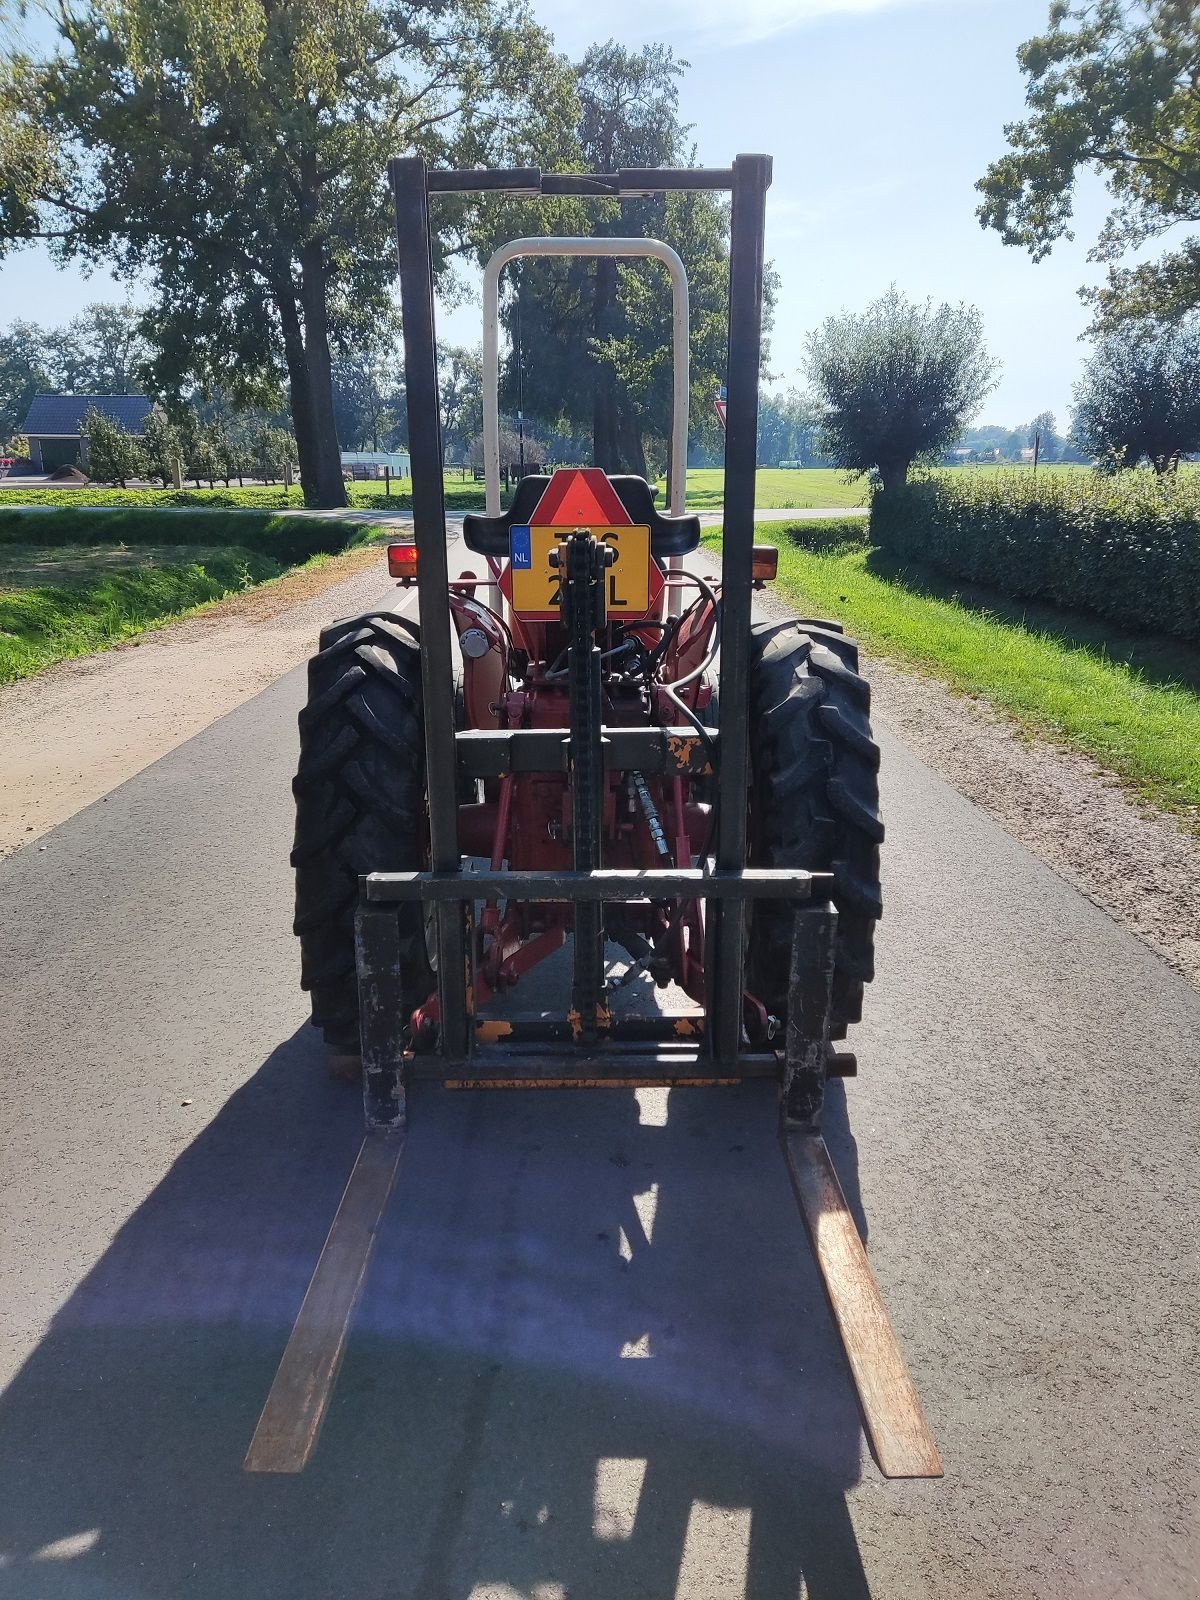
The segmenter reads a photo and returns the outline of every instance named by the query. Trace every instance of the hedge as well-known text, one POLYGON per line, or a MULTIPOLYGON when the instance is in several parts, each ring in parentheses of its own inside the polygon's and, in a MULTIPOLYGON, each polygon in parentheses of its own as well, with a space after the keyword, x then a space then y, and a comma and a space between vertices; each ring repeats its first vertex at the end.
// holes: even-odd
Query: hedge
POLYGON ((1086 473, 1036 478, 1028 473, 939 475, 875 496, 871 514, 872 541, 894 555, 1016 597, 1049 600, 1066 607, 1090 611, 1131 628, 1200 639, 1200 473, 1162 481, 1146 470, 1109 477, 1086 473))
POLYGON ((33 545, 51 547, 101 545, 111 546, 182 545, 212 547, 225 546, 268 556, 286 566, 298 564, 320 554, 335 554, 372 536, 369 525, 332 518, 304 517, 251 512, 207 511, 88 510, 87 508, 43 511, 0 511, 0 545, 33 545))

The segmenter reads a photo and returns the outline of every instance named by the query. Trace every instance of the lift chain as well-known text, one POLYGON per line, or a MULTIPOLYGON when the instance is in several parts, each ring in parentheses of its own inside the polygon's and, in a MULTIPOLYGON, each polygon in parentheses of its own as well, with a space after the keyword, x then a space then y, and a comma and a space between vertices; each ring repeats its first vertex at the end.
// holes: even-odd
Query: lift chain
MULTIPOLYGON (((556 552, 558 567, 566 573, 560 585, 560 613, 569 636, 568 677, 570 705, 570 754, 573 836, 574 870, 590 872, 602 867, 602 833, 605 778, 602 745, 601 651, 596 635, 606 624, 605 570, 615 560, 615 551, 595 538, 589 529, 576 529, 556 552)), ((575 908, 572 1007, 582 1039, 595 1039, 604 990, 604 939, 602 906, 596 902, 579 902, 575 908)))

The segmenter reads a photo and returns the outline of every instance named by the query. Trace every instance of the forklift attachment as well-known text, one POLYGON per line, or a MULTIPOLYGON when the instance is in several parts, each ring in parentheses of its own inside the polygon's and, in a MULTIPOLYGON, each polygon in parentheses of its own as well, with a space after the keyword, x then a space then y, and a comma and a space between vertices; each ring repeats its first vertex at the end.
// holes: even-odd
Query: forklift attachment
POLYGON ((290 1336, 244 1462, 246 1472, 292 1474, 301 1473, 312 1454, 342 1360, 350 1323, 366 1276, 380 1223, 395 1181, 404 1143, 404 1133, 371 1133, 362 1144, 290 1336))
POLYGON ((942 1478, 942 1463, 864 1247, 822 1136, 784 1122, 781 1126, 781 1143, 791 1183, 810 1239, 855 1386, 860 1409, 872 1453, 881 1473, 888 1478, 942 1478))
POLYGON ((389 549, 389 571, 417 591, 419 621, 383 609, 324 630, 301 717, 295 864, 303 983, 331 1051, 361 1060, 365 1136, 244 1462, 250 1472, 299 1473, 314 1450, 402 1153, 410 1085, 433 1082, 453 1091, 715 1087, 770 1079, 778 1096, 781 1148, 859 1401, 868 1443, 884 1477, 940 1478, 942 1464, 820 1129, 827 1080, 856 1073, 855 1055, 837 1047, 860 1016, 880 908, 877 750, 856 646, 833 621, 753 620, 751 591, 776 575, 777 552, 753 544, 768 158, 743 154, 727 169, 580 174, 432 172, 418 156, 390 164, 399 249, 414 538, 389 549), (702 540, 699 518, 685 512, 689 372, 687 275, 677 254, 656 240, 521 238, 495 252, 485 272, 484 414, 486 513, 463 518, 463 545, 486 563, 450 581, 434 317, 431 195, 471 192, 616 198, 691 190, 731 191, 724 501, 720 580, 681 565, 702 540), (674 372, 668 512, 645 476, 616 471, 619 453, 599 440, 597 465, 523 474, 502 511, 499 448, 499 278, 505 263, 527 256, 649 258, 665 264, 672 279, 674 372), (570 944, 571 982, 558 1012, 501 1006, 513 984, 570 944), (628 1001, 663 992, 652 1012, 628 1001), (629 957, 618 975, 610 948, 629 957))

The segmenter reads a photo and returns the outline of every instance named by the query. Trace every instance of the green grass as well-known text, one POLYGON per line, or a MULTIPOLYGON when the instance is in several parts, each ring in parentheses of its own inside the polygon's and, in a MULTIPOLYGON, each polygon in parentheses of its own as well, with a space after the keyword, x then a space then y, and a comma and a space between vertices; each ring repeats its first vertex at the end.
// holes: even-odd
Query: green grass
MULTIPOLYGON (((0 489, 0 511, 6 506, 196 507, 269 510, 300 509, 305 503, 300 489, 267 486, 172 490, 150 489, 124 490, 90 486, 79 489, 0 489)), ((836 508, 866 506, 870 494, 865 478, 848 483, 842 470, 830 468, 784 469, 760 468, 757 475, 756 505, 760 508, 836 508)), ((390 497, 385 494, 383 484, 357 482, 346 485, 353 508, 405 511, 411 509, 411 480, 394 480, 390 497)), ((688 475, 688 505, 693 510, 718 509, 723 503, 723 469, 692 469, 688 475)), ((447 510, 455 511, 484 508, 484 485, 451 470, 444 478, 447 510)), ((665 480, 658 480, 665 504, 665 480)))
MULTIPOLYGON (((819 525, 824 549, 812 549, 813 523, 761 525, 761 538, 780 545, 780 589, 802 613, 837 618, 870 649, 943 680, 960 692, 985 699, 1009 713, 1025 730, 1085 752, 1153 804, 1179 814, 1192 831, 1200 833, 1200 651, 1177 640, 1122 633, 1112 625, 1047 606, 1022 605, 897 562, 864 545, 862 528, 850 519, 819 525)), ((719 530, 706 533, 705 543, 719 543, 719 530)))
MULTIPOLYGON (((39 487, 26 489, 0 487, 0 510, 7 506, 142 508, 192 508, 278 510, 304 508, 305 502, 300 487, 260 486, 240 487, 206 489, 125 489, 91 486, 76 489, 39 487)), ((382 483, 356 482, 346 485, 352 509, 411 511, 411 479, 395 479, 389 496, 382 483)), ((468 510, 484 508, 484 485, 450 471, 444 479, 447 510, 468 510)))
POLYGON ((338 549, 370 541, 381 531, 357 524, 266 517, 248 529, 255 546, 222 541, 224 526, 232 521, 240 533, 251 519, 208 513, 194 517, 160 517, 142 511, 118 517, 83 510, 35 518, 13 516, 27 536, 22 543, 0 531, 0 683, 26 677, 58 661, 106 648, 204 605, 279 577, 299 564, 322 564, 338 549), (143 536, 129 542, 113 538, 114 524, 136 520, 147 525, 133 530, 143 536), (48 543, 27 538, 34 530, 61 533, 60 520, 73 525, 74 538, 57 537, 48 543), (204 526, 187 537, 151 539, 154 529, 175 533, 196 522, 204 526), (291 530, 319 529, 321 549, 294 538, 291 530))
MULTIPOLYGON (((759 468, 756 474, 756 509, 815 509, 865 507, 869 500, 869 489, 865 477, 848 483, 845 472, 835 468, 809 468, 795 469, 759 468)), ((687 476, 687 503, 690 510, 720 509, 723 503, 724 469, 709 469, 690 469, 687 476)), ((658 484, 665 504, 666 479, 660 479, 658 484)))

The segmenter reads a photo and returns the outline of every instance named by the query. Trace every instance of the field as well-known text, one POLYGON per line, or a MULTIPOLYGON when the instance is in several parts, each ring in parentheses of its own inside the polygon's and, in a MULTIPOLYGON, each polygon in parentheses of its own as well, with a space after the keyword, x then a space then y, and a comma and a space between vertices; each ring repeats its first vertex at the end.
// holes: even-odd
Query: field
MULTIPOLYGON (((1051 607, 1014 602, 897 562, 868 546, 865 524, 848 518, 840 522, 762 525, 762 538, 780 547, 780 589, 804 614, 836 617, 869 648, 1002 708, 1027 730, 1086 752, 1147 800, 1179 814, 1189 828, 1200 834, 1200 651, 1177 640, 1124 633, 1112 625, 1051 607), (824 548, 811 548, 816 533, 824 548)), ((719 530, 711 530, 704 542, 719 543, 719 530)))
MULTIPOLYGON (((844 472, 834 468, 779 469, 781 468, 758 468, 755 503, 757 509, 857 508, 867 506, 869 499, 869 489, 865 477, 849 482, 844 472)), ((724 471, 720 468, 707 469, 690 469, 687 478, 687 503, 690 510, 721 509, 723 502, 724 471)), ((665 504, 666 482, 661 478, 658 483, 665 504)))
MULTIPOLYGON (((251 486, 239 489, 236 485, 230 488, 169 490, 90 487, 78 489, 0 488, 0 507, 30 505, 65 507, 119 506, 299 509, 305 504, 299 487, 251 486)), ((760 468, 757 475, 756 505, 760 508, 846 508, 867 506, 868 490, 865 478, 850 483, 839 469, 819 468, 792 470, 760 468)), ((411 509, 411 481, 395 480, 389 497, 380 483, 354 483, 347 486, 352 508, 404 511, 411 509)), ((723 500, 723 469, 692 469, 688 475, 688 505, 693 510, 719 509, 723 500)), ((444 477, 448 512, 484 508, 483 485, 453 470, 444 477)), ((665 482, 659 479, 660 503, 665 503, 665 482)))
MULTIPOLYGON (((97 539, 96 526, 108 519, 79 512, 77 542, 63 542, 60 516, 21 518, 31 533, 43 523, 53 542, 0 540, 0 684, 30 675, 57 661, 106 648, 206 604, 278 578, 295 567, 298 550, 289 548, 288 528, 248 528, 259 548, 217 542, 228 531, 229 517, 213 516, 211 539, 200 543, 191 526, 198 518, 151 519, 168 527, 160 542, 97 539), (276 532, 279 549, 261 548, 276 532), (169 537, 175 526, 180 527, 183 539, 169 537)), ((319 527, 330 548, 368 540, 374 531, 360 525, 303 522, 301 528, 319 527)), ((328 562, 329 553, 308 554, 304 565, 328 562)), ((298 519, 285 519, 294 529, 298 519)))

